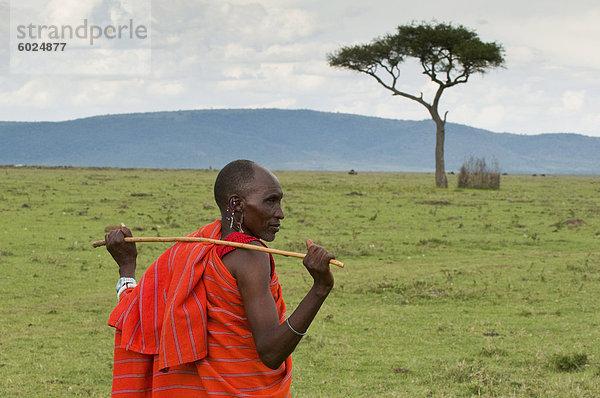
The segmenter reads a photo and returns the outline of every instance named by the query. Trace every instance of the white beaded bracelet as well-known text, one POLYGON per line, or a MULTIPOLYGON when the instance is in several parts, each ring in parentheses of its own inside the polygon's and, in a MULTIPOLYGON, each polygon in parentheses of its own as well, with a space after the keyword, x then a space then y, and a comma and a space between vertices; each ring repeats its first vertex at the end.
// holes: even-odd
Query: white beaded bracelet
POLYGON ((122 285, 117 293, 117 296, 118 300, 119 300, 122 293, 128 289, 133 288, 134 288, 138 285, 137 284, 134 280, 134 282, 127 282, 122 285))
POLYGON ((307 333, 307 331, 306 331, 303 333, 296 331, 290 324, 288 319, 286 318, 285 322, 291 331, 295 334, 299 336, 305 336, 307 333))

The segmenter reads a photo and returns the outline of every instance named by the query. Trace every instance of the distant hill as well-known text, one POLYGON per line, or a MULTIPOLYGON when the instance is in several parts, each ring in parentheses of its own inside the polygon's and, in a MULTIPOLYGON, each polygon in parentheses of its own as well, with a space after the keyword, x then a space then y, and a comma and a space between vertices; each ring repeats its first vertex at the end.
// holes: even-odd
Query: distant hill
MULTIPOLYGON (((432 121, 408 121, 304 110, 259 109, 228 109, 143 113, 99 116, 60 122, 0 122, 0 165, 76 166, 166 168, 220 168, 233 159, 248 158, 276 170, 434 171, 435 126, 432 121)), ((491 132, 448 122, 445 154, 447 171, 457 171, 468 156, 484 157, 488 160, 497 159, 502 172, 514 173, 591 174, 600 173, 600 138, 571 134, 546 134, 530 136, 491 132)))

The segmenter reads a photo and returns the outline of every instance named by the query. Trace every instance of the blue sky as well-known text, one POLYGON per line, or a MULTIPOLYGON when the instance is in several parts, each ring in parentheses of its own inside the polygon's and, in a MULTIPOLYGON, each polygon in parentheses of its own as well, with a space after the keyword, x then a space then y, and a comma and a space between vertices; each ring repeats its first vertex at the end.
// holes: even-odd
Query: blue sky
MULTIPOLYGON (((66 120, 102 114, 215 108, 262 108, 311 109, 401 119, 428 119, 428 115, 421 106, 405 99, 393 97, 368 76, 328 67, 325 56, 343 45, 361 43, 393 31, 396 26, 414 21, 431 20, 461 24, 475 30, 482 40, 500 42, 506 50, 506 68, 475 76, 466 84, 449 89, 443 96, 440 110, 448 112, 448 121, 496 131, 526 134, 571 132, 600 137, 600 53, 597 49, 600 38, 600 5, 597 1, 575 0, 568 2, 528 1, 439 1, 371 0, 290 1, 282 0, 232 1, 224 0, 151 2, 151 69, 138 72, 128 66, 132 59, 125 57, 112 74, 90 73, 12 73, 8 67, 9 1, 0 0, 0 11, 4 16, 0 32, 4 45, 0 52, 4 65, 0 65, 0 120, 66 120)), ((59 19, 75 12, 83 13, 118 7, 136 15, 136 4, 146 0, 17 0, 22 2, 44 2, 43 12, 59 19)), ((414 64, 407 63, 403 71, 401 88, 408 92, 431 94, 432 87, 414 64)), ((90 58, 88 65, 97 65, 97 60, 90 58)))

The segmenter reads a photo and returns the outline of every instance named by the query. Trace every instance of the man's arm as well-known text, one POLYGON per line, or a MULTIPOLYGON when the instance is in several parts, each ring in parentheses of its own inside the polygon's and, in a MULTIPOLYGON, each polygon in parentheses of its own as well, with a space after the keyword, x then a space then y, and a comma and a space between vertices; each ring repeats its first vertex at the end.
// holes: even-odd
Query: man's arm
POLYGON ((313 278, 313 286, 288 319, 289 325, 285 323, 280 325, 276 305, 269 288, 270 280, 270 262, 268 254, 247 250, 236 250, 227 255, 224 259, 225 264, 232 272, 237 281, 253 336, 259 356, 264 364, 273 369, 277 369, 293 351, 301 339, 303 334, 308 328, 333 286, 334 281, 329 266, 329 260, 335 258, 323 248, 307 241, 308 251, 304 261, 305 266, 313 278))

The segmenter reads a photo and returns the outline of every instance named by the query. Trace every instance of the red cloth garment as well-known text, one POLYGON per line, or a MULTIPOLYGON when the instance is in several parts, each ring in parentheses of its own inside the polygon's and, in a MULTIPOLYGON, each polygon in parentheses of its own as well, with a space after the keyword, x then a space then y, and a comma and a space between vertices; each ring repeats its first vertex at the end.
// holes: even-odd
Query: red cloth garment
MULTIPOLYGON (((246 244, 254 241, 258 241, 263 247, 268 247, 261 241, 255 237, 238 232, 234 232, 227 236, 225 240, 233 242, 242 243, 246 244)), ((235 247, 222 245, 218 245, 216 248, 218 257, 222 259, 224 255, 236 249, 235 247)), ((274 259, 271 254, 269 254, 270 258, 271 268, 271 276, 272 278, 274 273, 275 269, 274 259)))
MULTIPOLYGON (((216 245, 207 243, 190 243, 178 242, 166 251, 148 268, 137 287, 126 293, 110 316, 109 325, 116 328, 112 395, 120 397, 227 397, 235 396, 288 397, 292 372, 291 356, 275 371, 260 362, 248 323, 236 281, 222 262, 216 245)), ((281 323, 285 318, 285 308, 277 275, 273 272, 269 288, 276 303, 281 323)), ((199 236, 220 239, 220 219, 188 236, 199 236)))

